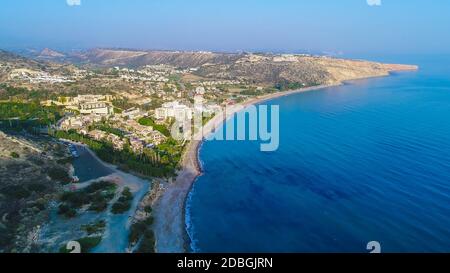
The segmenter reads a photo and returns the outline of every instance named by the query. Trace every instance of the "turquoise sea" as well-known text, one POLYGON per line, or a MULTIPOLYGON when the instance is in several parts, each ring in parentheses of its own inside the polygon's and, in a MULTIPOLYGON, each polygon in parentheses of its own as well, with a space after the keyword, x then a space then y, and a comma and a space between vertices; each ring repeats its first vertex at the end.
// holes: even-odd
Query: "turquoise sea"
POLYGON ((372 59, 387 62, 416 64, 420 66, 420 71, 395 73, 388 77, 356 81, 340 86, 278 98, 264 104, 280 105, 280 146, 276 152, 261 152, 258 141, 205 141, 199 152, 204 174, 196 180, 187 202, 186 221, 193 251, 202 252, 368 252, 365 247, 369 241, 379 241, 382 252, 450 252, 450 56, 431 56, 406 56, 372 59))

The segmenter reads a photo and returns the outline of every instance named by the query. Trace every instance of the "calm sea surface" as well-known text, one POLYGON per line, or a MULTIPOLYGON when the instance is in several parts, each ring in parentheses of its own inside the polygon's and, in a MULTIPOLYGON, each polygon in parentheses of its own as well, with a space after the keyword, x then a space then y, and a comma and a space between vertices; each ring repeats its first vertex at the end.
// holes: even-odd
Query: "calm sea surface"
POLYGON ((423 57, 393 58, 386 61, 417 64, 422 68, 416 72, 396 73, 389 77, 358 81, 342 86, 275 99, 267 103, 280 105, 280 147, 276 152, 260 152, 258 142, 240 141, 208 141, 203 144, 200 154, 205 174, 196 181, 187 203, 187 228, 195 251, 204 252, 367 252, 366 246, 369 241, 379 241, 384 252, 450 252, 450 57, 423 57))

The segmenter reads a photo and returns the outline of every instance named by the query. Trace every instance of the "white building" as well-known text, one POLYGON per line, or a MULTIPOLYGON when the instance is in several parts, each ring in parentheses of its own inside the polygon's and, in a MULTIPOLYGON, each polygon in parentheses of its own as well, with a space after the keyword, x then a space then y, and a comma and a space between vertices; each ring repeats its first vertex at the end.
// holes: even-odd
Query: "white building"
POLYGON ((79 109, 80 113, 83 114, 92 114, 105 115, 109 115, 113 114, 113 107, 110 105, 104 102, 87 102, 89 103, 84 103, 80 104, 79 109))
POLYGON ((135 119, 143 116, 143 114, 139 108, 130 108, 122 113, 122 117, 126 117, 130 119, 135 119))
POLYGON ((73 98, 74 103, 86 103, 93 102, 106 101, 110 101, 112 100, 112 96, 110 95, 95 95, 89 94, 91 95, 78 95, 77 97, 73 98))
POLYGON ((157 108, 155 111, 155 118, 160 120, 170 118, 174 118, 178 120, 192 119, 192 111, 188 106, 181 104, 179 104, 177 100, 172 102, 164 103, 161 108, 157 108))

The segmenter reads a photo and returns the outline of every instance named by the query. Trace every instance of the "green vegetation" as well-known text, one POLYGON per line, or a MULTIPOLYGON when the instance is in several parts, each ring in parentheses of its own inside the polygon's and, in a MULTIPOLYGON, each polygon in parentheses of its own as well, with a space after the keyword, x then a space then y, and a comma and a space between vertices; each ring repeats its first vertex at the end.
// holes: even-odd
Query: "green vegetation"
POLYGON ((122 109, 115 107, 113 109, 115 114, 120 114, 124 111, 122 109))
POLYGON ((153 217, 149 216, 148 218, 142 221, 134 223, 130 228, 129 241, 130 244, 134 244, 139 243, 139 245, 136 251, 138 253, 153 253, 155 250, 155 239, 153 230, 150 228, 153 223, 153 217))
POLYGON ((56 166, 51 168, 47 170, 49 177, 53 180, 59 181, 62 182, 63 184, 67 184, 71 182, 72 182, 72 178, 70 177, 68 173, 65 169, 61 167, 56 166))
POLYGON ((128 187, 126 187, 122 192, 121 196, 113 205, 111 211, 114 214, 119 214, 123 213, 127 211, 131 208, 131 202, 133 199, 133 195, 128 187))
POLYGON ((62 205, 61 203, 59 207, 58 208, 58 214, 63 215, 67 218, 72 218, 76 216, 77 214, 77 213, 76 209, 64 203, 62 205))
POLYGON ((146 213, 152 213, 152 206, 149 205, 145 207, 144 210, 146 213))
POLYGON ((153 119, 152 119, 148 117, 143 117, 145 118, 140 118, 138 121, 139 124, 145 126, 150 126, 161 133, 165 136, 168 137, 170 136, 170 132, 164 125, 156 124, 153 119))
POLYGON ((26 198, 30 196, 31 194, 30 190, 25 186, 23 185, 12 185, 2 188, 0 192, 4 195, 9 198, 20 199, 26 198))
MULTIPOLYGON (((100 236, 97 236, 93 237, 87 237, 81 238, 77 240, 76 241, 80 244, 82 253, 88 253, 95 247, 101 243, 102 237, 100 236)), ((66 245, 64 245, 60 247, 59 252, 62 253, 70 253, 71 250, 67 250, 66 245)))
POLYGON ((19 95, 25 94, 29 92, 29 90, 25 88, 16 88, 9 86, 8 86, 5 84, 1 84, 0 87, 0 99, 3 100, 7 100, 11 98, 9 97, 13 97, 19 95))
POLYGON ((146 230, 144 233, 143 237, 140 244, 138 248, 135 252, 138 253, 154 253, 155 251, 155 238, 153 230, 146 230))
POLYGON ((152 110, 157 108, 161 107, 164 102, 161 98, 159 98, 156 96, 152 96, 151 98, 151 102, 148 103, 142 106, 141 108, 146 111, 152 110))
POLYGON ((86 205, 89 205, 89 210, 93 211, 100 212, 104 211, 107 207, 109 201, 114 197, 116 189, 116 185, 110 182, 103 181, 92 184, 85 188, 78 191, 71 192, 67 192, 63 193, 60 199, 62 203, 60 204, 59 208, 58 213, 65 216, 69 218, 75 217, 78 209, 86 205))
POLYGON ((181 75, 179 74, 171 74, 169 77, 168 76, 169 80, 173 82, 177 82, 181 81, 181 75))
POLYGON ((170 88, 166 83, 163 88, 163 91, 167 93, 170 93, 174 91, 172 90, 174 89, 170 88))
POLYGON ((45 210, 47 207, 47 200, 43 199, 44 198, 40 198, 34 201, 31 201, 28 205, 28 207, 34 210, 35 209, 40 212, 41 211, 45 210))
POLYGON ((44 107, 37 103, 30 103, 8 102, 0 102, 0 121, 4 121, 2 123, 4 127, 30 127, 43 126, 53 124, 59 119, 61 118, 62 114, 61 109, 57 107, 53 106, 49 107, 44 107))
POLYGON ((181 159, 182 155, 183 147, 180 147, 180 146, 175 139, 169 138, 167 141, 157 146, 158 152, 160 155, 160 159, 161 163, 166 164, 173 166, 172 164, 176 162, 177 164, 181 159))
POLYGON ((55 99, 57 98, 56 94, 52 94, 50 91, 46 90, 33 90, 35 89, 30 90, 26 88, 9 86, 5 84, 0 84, 0 100, 8 100, 12 99, 23 100, 30 100, 38 102, 44 100, 51 99, 55 99))
POLYGON ((275 86, 274 87, 280 91, 294 90, 302 88, 310 87, 320 85, 319 83, 309 83, 305 84, 297 82, 282 82, 275 84, 275 86))
POLYGON ((65 158, 59 159, 56 161, 57 163, 62 165, 66 164, 71 163, 73 162, 73 158, 71 157, 67 157, 65 158))
POLYGON ((124 110, 135 107, 138 105, 129 102, 128 99, 124 98, 122 99, 114 99, 112 102, 114 108, 117 108, 121 110, 124 110))
POLYGON ((103 233, 105 229, 106 225, 106 221, 104 220, 99 220, 99 221, 89 224, 83 225, 82 224, 81 229, 87 233, 89 235, 103 233))
POLYGON ((21 156, 19 154, 15 152, 11 152, 10 155, 10 156, 14 158, 18 158, 21 156))
POLYGON ((170 139, 165 143, 160 145, 154 149, 149 149, 145 148, 141 154, 137 154, 132 151, 129 145, 124 145, 123 150, 115 150, 112 144, 106 141, 100 141, 94 140, 86 136, 80 134, 73 130, 67 131, 58 131, 54 134, 57 138, 66 139, 86 144, 104 161, 118 166, 125 171, 134 171, 143 175, 154 177, 169 177, 174 175, 180 159, 183 147, 174 140, 170 139))
POLYGON ((27 187, 30 192, 34 192, 39 193, 43 192, 47 190, 47 186, 45 184, 39 183, 35 182, 37 183, 32 183, 27 185, 27 187))
POLYGON ((124 132, 120 129, 116 128, 114 128, 106 124, 102 123, 95 125, 94 128, 102 131, 116 135, 120 137, 124 137, 125 136, 124 132))
MULTIPOLYGON (((27 220, 34 216, 37 217, 44 216, 40 213, 46 209, 48 201, 53 189, 51 184, 46 181, 26 181, 22 180, 17 184, 1 185, 5 183, 0 183, 0 215, 3 215, 3 219, 0 223, 0 246, 3 251, 8 252, 16 248, 17 236, 23 232, 24 224, 27 224, 27 220)), ((4 182, 11 183, 7 177, 2 177, 4 182)))
POLYGON ((202 124, 203 126, 207 124, 209 120, 210 121, 213 117, 214 119, 215 114, 211 114, 210 116, 202 116, 202 124))
POLYGON ((46 185, 41 183, 36 182, 34 183, 25 184, 13 185, 9 185, 4 187, 0 189, 1 194, 8 198, 19 199, 27 198, 30 197, 33 192, 40 193, 45 191, 49 188, 46 185))
POLYGON ((252 89, 246 89, 240 92, 241 95, 248 96, 257 96, 262 95, 265 93, 261 90, 257 90, 256 88, 252 89))

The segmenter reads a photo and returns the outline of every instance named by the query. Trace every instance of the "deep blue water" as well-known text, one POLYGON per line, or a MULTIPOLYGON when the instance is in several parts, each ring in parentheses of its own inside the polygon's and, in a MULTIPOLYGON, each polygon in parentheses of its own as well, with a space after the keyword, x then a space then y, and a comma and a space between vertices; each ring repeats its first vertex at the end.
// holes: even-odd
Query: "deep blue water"
POLYGON ((367 252, 366 246, 369 241, 380 241, 383 252, 450 252, 450 58, 438 56, 392 58, 384 61, 414 63, 422 66, 419 72, 396 73, 389 77, 358 81, 342 86, 275 99, 268 103, 280 105, 280 148, 274 152, 260 152, 258 142, 240 141, 208 141, 203 144, 200 154, 205 173, 195 183, 187 204, 188 231, 196 251, 205 252, 367 252))

